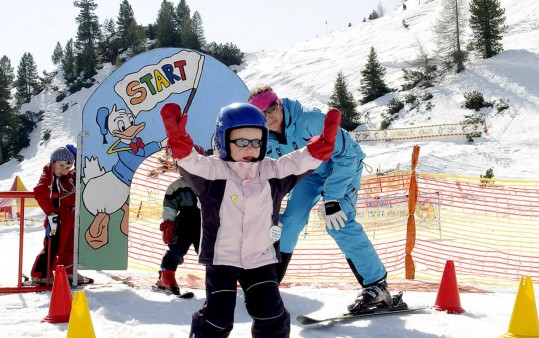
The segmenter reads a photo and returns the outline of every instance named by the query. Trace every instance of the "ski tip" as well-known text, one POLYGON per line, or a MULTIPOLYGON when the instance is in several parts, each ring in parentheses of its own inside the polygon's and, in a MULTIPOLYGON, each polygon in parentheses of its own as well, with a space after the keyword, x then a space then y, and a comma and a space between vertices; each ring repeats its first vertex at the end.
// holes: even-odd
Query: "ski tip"
POLYGON ((171 292, 170 291, 159 287, 155 285, 152 285, 151 287, 152 291, 165 294, 168 295, 173 295, 179 298, 184 299, 191 299, 195 297, 194 293, 190 291, 187 291, 179 294, 171 292))
POLYGON ((193 296, 195 296, 193 292, 187 291, 189 292, 185 292, 177 296, 180 298, 185 299, 191 299, 195 297, 193 296))
POLYGON ((309 325, 314 324, 319 322, 319 321, 307 316, 301 315, 299 315, 296 317, 296 321, 301 324, 305 325, 309 325))

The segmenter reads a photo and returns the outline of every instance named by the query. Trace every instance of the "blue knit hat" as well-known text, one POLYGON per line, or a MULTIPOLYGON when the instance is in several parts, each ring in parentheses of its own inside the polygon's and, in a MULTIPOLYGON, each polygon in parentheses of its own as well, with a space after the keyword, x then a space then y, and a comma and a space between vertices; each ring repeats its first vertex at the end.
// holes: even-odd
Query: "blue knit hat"
POLYGON ((61 147, 57 149, 52 153, 50 158, 51 162, 62 161, 71 162, 69 163, 74 163, 75 159, 74 155, 73 154, 70 150, 65 147, 61 147))

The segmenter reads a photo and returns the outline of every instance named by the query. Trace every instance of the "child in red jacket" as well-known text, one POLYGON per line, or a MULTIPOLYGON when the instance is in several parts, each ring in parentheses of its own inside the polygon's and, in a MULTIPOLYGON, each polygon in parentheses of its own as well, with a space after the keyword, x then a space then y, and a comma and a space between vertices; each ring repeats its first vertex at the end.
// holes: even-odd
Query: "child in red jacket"
MULTIPOLYGON (((46 215, 44 226, 46 230, 46 235, 43 242, 43 248, 37 256, 31 271, 32 283, 43 285, 47 284, 47 276, 51 285, 54 277, 52 273, 57 265, 64 265, 69 279, 72 280, 73 270, 74 242, 75 179, 73 165, 75 161, 74 148, 60 147, 51 154, 50 163, 44 166, 42 174, 38 183, 34 188, 34 197, 46 215), (50 269, 46 270, 49 264, 50 269)), ((94 281, 79 275, 79 279, 83 284, 94 281)))

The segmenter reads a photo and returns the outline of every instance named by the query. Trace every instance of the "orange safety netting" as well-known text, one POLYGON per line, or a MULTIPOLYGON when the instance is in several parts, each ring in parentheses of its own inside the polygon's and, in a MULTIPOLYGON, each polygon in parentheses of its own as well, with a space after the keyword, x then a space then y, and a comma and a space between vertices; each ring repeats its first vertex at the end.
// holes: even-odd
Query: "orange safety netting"
POLYGON ((412 255, 412 252, 415 246, 416 238, 415 212, 418 196, 418 189, 415 169, 416 169, 420 150, 419 146, 414 146, 411 163, 411 170, 409 190, 408 207, 407 233, 406 242, 405 272, 406 279, 414 279, 415 275, 415 267, 412 255))
MULTIPOLYGON (((513 285, 523 274, 539 280, 539 181, 490 179, 463 176, 422 174, 413 171, 363 178, 357 204, 357 219, 363 226, 386 267, 390 283, 403 282, 409 278, 427 283, 440 281, 446 261, 453 259, 459 283, 473 283, 489 285, 513 285), (411 201, 417 197, 415 207, 411 201), (409 271, 408 263, 413 265, 409 271)), ((162 243, 160 228, 163 192, 178 175, 169 171, 170 163, 162 152, 146 160, 136 173, 131 189, 129 250, 129 268, 151 271, 157 271, 167 246, 162 243)), ((326 233, 324 220, 318 215, 318 204, 311 213, 309 221, 301 234, 284 282, 303 284, 331 282, 335 284, 357 283, 343 255, 331 237, 326 233)), ((192 248, 178 273, 203 277, 204 271, 192 248)), ((412 169, 417 164, 418 148, 412 157, 412 169)))

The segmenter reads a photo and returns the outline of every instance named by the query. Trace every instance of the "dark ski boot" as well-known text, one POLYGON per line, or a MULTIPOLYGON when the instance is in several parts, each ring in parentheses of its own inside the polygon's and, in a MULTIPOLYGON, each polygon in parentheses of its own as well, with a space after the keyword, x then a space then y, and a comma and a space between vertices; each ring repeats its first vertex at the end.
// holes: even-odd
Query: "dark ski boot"
POLYGON ((364 288, 360 293, 356 299, 354 303, 348 306, 348 310, 352 313, 359 312, 373 308, 378 307, 393 307, 393 302, 391 294, 387 291, 387 282, 383 280, 375 284, 364 288))

